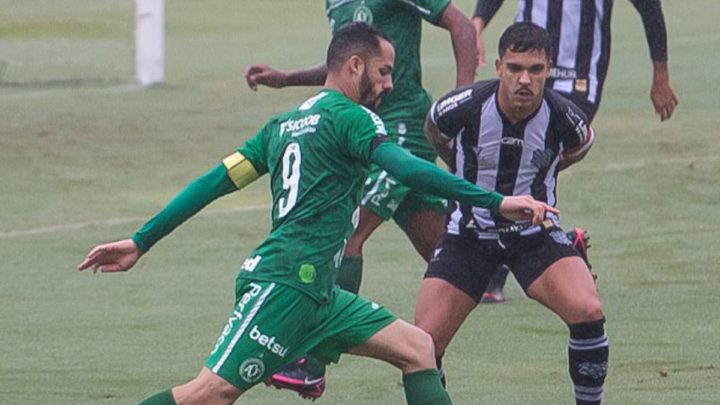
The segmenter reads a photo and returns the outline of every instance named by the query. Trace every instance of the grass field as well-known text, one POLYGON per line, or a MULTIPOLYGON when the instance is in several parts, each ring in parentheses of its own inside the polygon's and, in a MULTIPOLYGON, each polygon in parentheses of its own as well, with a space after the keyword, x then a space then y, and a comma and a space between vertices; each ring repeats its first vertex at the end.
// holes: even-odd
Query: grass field
MULTIPOLYGON (((329 35, 321 1, 283 0, 241 3, 225 0, 167 2, 167 84, 144 91, 132 86, 132 9, 130 0, 0 1, 0 61, 31 54, 24 69, 8 64, 0 81, 0 404, 131 404, 154 391, 188 380, 197 373, 225 322, 232 300, 235 275, 246 254, 264 237, 269 225, 267 184, 262 181, 211 206, 156 247, 128 274, 102 276, 76 272, 76 265, 94 244, 126 237, 195 176, 205 171, 250 136, 271 115, 290 107, 315 91, 310 88, 249 91, 241 78, 245 64, 262 61, 286 69, 320 63, 329 35), (84 59, 101 67, 86 74, 84 59)), ((617 1, 613 18, 613 53, 603 103, 594 124, 599 138, 587 160, 560 177, 560 199, 565 227, 584 225, 592 235, 591 256, 607 314, 611 348, 611 369, 606 388, 606 404, 720 404, 720 272, 720 218, 720 142, 718 138, 720 84, 711 72, 720 63, 717 0, 664 1, 669 34, 671 76, 680 104, 670 122, 660 123, 649 102, 650 64, 640 19, 628 1, 617 1)), ((511 283, 507 304, 478 308, 455 339, 446 358, 450 391, 456 404, 571 404, 571 388, 566 370, 566 327, 511 283)), ((384 304, 406 319, 412 319, 414 301, 424 265, 396 226, 387 224, 369 241, 362 294, 384 304)), ((328 391, 318 404, 403 404, 399 374, 389 365, 348 356, 330 369, 328 391)), ((426 26, 423 52, 425 85, 438 97, 454 85, 452 54, 445 32, 426 26)), ((257 387, 242 399, 253 404, 306 404, 292 393, 257 387)), ((486 33, 490 49, 514 10, 514 2, 507 2, 486 33)), ((475 2, 463 0, 456 3, 469 14, 475 2)), ((484 78, 494 75, 488 68, 479 74, 484 78)))

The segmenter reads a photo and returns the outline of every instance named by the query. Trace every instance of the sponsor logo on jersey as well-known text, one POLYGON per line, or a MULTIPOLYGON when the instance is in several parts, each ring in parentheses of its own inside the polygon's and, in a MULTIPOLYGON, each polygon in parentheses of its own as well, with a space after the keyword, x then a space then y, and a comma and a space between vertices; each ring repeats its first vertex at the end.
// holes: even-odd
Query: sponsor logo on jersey
POLYGON ((580 144, 586 144, 588 137, 588 127, 584 119, 578 114, 570 107, 568 107, 565 114, 568 120, 574 127, 575 131, 578 136, 580 144))
POLYGON ((522 139, 511 137, 503 137, 501 140, 501 144, 504 145, 513 146, 521 148, 524 146, 524 140, 522 139))
POLYGON ((577 78, 577 73, 575 69, 570 68, 556 67, 552 67, 550 71, 550 77, 557 79, 573 79, 577 78))
POLYGON ((369 109, 363 106, 361 106, 369 115, 373 122, 376 128, 376 133, 384 135, 387 135, 387 131, 386 131, 384 123, 380 117, 372 111, 369 109))
POLYGON ((373 21, 373 15, 371 10, 363 2, 355 11, 353 15, 353 21, 358 22, 364 22, 371 25, 373 21))
POLYGON ((468 89, 464 91, 443 100, 436 105, 436 114, 438 117, 443 115, 448 112, 456 108, 461 104, 472 96, 472 89, 468 89))
POLYGON ((269 336, 264 334, 259 330, 257 325, 254 325, 249 335, 250 339, 256 342, 267 349, 272 353, 284 358, 287 352, 287 348, 276 340, 275 336, 269 336))
POLYGON ((280 124, 280 136, 283 136, 287 131, 293 138, 307 133, 316 133, 316 127, 320 120, 320 114, 313 114, 311 115, 297 119, 288 119, 280 124))
POLYGON ((258 255, 257 256, 246 258, 242 265, 240 271, 244 270, 248 272, 253 272, 261 260, 263 256, 258 255))
POLYGON ((251 358, 244 361, 241 364, 238 370, 238 373, 243 380, 249 383, 254 383, 260 380, 263 375, 265 371, 265 367, 263 362, 257 358, 251 358))
POLYGON ((225 341, 236 325, 244 316, 245 309, 249 302, 260 294, 262 287, 255 283, 250 283, 251 290, 244 293, 238 302, 223 331, 221 335, 218 339, 212 353, 215 353, 218 349, 225 341))

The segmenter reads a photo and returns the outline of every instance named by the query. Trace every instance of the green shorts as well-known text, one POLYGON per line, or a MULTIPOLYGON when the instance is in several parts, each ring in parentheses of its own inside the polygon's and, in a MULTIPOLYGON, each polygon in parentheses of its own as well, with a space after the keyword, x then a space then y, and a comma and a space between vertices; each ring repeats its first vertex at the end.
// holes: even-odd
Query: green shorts
POLYGON ((444 213, 447 208, 447 202, 442 198, 428 194, 417 192, 408 187, 403 185, 379 167, 373 165, 367 178, 361 203, 365 207, 386 221, 393 218, 403 230, 412 220, 418 212, 428 210, 444 213))
MULTIPOLYGON (((432 195, 416 192, 408 187, 401 184, 381 168, 372 164, 364 188, 361 204, 369 210, 385 220, 393 218, 404 230, 418 212, 428 210, 444 213, 448 203, 443 199, 432 195)), ((424 92, 419 92, 412 97, 406 97, 402 101, 382 105, 380 112, 390 138, 408 150, 416 156, 434 163, 437 156, 435 151, 424 136, 424 120, 431 103, 429 96, 424 92)))
POLYGON ((377 304, 335 287, 329 303, 321 304, 302 292, 286 285, 276 283, 244 280, 238 280, 235 306, 228 321, 206 363, 206 367, 239 389, 243 391, 266 379, 287 364, 308 353, 326 363, 337 362, 341 354, 360 344, 397 319, 390 311, 377 304))

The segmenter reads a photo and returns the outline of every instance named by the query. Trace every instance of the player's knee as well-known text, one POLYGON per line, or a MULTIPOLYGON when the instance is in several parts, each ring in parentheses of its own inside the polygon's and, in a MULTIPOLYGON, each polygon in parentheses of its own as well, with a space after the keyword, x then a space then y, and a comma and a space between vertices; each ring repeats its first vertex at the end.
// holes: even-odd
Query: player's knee
POLYGON ((203 370, 196 378, 183 385, 177 387, 172 391, 177 403, 196 403, 233 404, 241 394, 242 392, 216 375, 210 374, 208 370, 203 370))
POLYGON ((434 346, 432 338, 428 333, 416 327, 410 330, 412 331, 405 335, 406 358, 399 364, 404 373, 427 369, 435 367, 435 361, 434 346))
POLYGON ((584 301, 582 306, 578 310, 572 322, 573 323, 577 323, 590 322, 605 318, 600 299, 595 297, 584 301))

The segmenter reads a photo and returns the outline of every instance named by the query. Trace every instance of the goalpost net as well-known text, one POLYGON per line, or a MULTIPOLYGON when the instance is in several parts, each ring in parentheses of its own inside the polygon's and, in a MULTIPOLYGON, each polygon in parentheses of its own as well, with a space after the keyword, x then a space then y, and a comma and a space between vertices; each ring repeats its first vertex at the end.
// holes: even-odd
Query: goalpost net
POLYGON ((138 83, 144 86, 164 82, 164 0, 0 0, 0 87, 108 85, 138 83))

